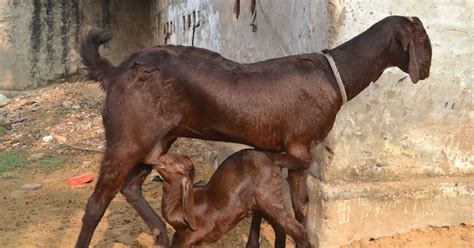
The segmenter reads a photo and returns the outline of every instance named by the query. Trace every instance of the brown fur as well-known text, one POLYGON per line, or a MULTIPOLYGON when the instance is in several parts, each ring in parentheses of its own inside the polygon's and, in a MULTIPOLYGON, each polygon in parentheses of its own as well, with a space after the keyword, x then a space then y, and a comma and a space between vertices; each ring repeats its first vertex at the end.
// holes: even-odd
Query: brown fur
POLYGON ((191 247, 209 244, 218 240, 244 218, 250 216, 255 212, 261 213, 273 222, 277 224, 299 244, 303 247, 309 247, 309 241, 305 229, 284 207, 282 198, 281 169, 277 166, 297 170, 306 168, 306 164, 299 160, 287 155, 251 150, 243 150, 230 156, 220 165, 206 186, 192 188, 194 177, 194 167, 190 159, 184 155, 170 154, 163 155, 160 159, 160 163, 155 168, 164 178, 162 205, 163 216, 176 230, 172 242, 171 247, 191 247))
MULTIPOLYGON (((103 120, 107 143, 99 177, 94 192, 88 200, 81 230, 76 247, 86 247, 89 243, 95 228, 112 198, 120 190, 155 234, 157 245, 167 246, 169 241, 164 223, 148 204, 141 194, 141 184, 152 168, 145 164, 157 164, 160 155, 165 154, 178 136, 211 140, 244 143, 263 151, 284 152, 310 164, 310 147, 322 141, 331 129, 342 103, 342 99, 333 74, 325 57, 319 53, 304 54, 273 59, 251 64, 239 64, 206 49, 178 46, 157 46, 138 51, 117 67, 108 67, 109 62, 98 55, 98 46, 107 39, 96 39, 104 33, 91 32, 82 46, 90 49, 81 49, 81 56, 86 63, 93 77, 101 79, 106 89, 107 95, 103 113, 103 120)), ((409 74, 414 83, 429 76, 431 58, 431 45, 425 30, 418 18, 407 19, 399 16, 390 16, 375 24, 366 31, 346 43, 327 51, 334 59, 340 72, 349 99, 353 98, 372 82, 377 80, 386 68, 396 66, 409 74)), ((308 200, 306 185, 307 170, 289 172, 288 178, 296 219, 305 226, 308 200)))

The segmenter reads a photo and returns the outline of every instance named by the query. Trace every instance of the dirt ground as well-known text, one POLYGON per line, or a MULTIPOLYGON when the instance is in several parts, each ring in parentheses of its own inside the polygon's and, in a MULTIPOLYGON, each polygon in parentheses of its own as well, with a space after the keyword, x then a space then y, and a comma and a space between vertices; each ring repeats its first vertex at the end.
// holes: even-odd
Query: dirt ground
MULTIPOLYGON (((52 86, 13 98, 7 106, 0 109, 0 118, 3 131, 0 134, 0 152, 7 151, 17 152, 29 160, 46 155, 62 159, 63 165, 58 167, 32 166, 0 172, 0 247, 72 247, 79 232, 84 207, 87 199, 93 190, 94 183, 73 187, 67 186, 67 179, 84 172, 97 172, 104 143, 104 132, 102 126, 100 112, 103 102, 104 94, 96 83, 68 83, 52 86), (22 190, 22 184, 40 183, 42 188, 34 190, 22 190)), ((112 202, 96 230, 92 243, 96 247, 152 247, 152 239, 145 224, 122 196, 118 195, 112 202)), ((429 227, 403 234, 375 239, 368 238, 345 246, 346 248, 383 247, 474 247, 474 226, 461 225, 452 227, 429 227)), ((187 154, 192 158, 197 167, 196 181, 207 181, 213 170, 211 165, 217 149, 216 144, 199 140, 179 139, 173 147, 173 151, 187 154)), ((218 242, 208 247, 245 247, 250 220, 246 219, 218 242)), ((144 194, 153 208, 160 214, 161 183, 149 180, 152 175, 146 181, 143 188, 144 194)), ((265 223, 262 229, 262 247, 270 247, 274 237, 271 227, 265 223)), ((288 240, 288 247, 293 247, 292 242, 288 240)), ((168 232, 172 235, 172 227, 168 232)))

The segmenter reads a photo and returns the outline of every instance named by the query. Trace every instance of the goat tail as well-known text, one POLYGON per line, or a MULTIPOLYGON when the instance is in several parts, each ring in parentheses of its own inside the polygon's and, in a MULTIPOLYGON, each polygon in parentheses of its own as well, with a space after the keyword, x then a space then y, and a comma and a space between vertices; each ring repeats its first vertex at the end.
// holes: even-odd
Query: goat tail
POLYGON ((108 74, 114 67, 109 60, 101 56, 99 52, 99 48, 102 44, 106 43, 112 39, 112 32, 104 30, 93 29, 86 34, 82 40, 80 50, 80 54, 82 62, 86 67, 88 71, 88 77, 93 80, 102 82, 103 89, 107 87, 106 80, 108 74))
POLYGON ((274 164, 282 168, 287 168, 291 170, 305 170, 309 168, 310 164, 291 155, 287 154, 273 154, 270 157, 273 163, 274 164))

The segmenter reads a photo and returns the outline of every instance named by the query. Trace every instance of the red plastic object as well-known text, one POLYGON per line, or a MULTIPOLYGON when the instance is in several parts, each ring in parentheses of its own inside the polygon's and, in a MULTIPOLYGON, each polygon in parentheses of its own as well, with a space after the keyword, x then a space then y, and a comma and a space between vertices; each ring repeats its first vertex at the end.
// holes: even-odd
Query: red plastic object
POLYGON ((95 177, 93 173, 89 172, 86 172, 74 177, 68 179, 68 185, 71 186, 75 186, 85 184, 93 181, 95 177))

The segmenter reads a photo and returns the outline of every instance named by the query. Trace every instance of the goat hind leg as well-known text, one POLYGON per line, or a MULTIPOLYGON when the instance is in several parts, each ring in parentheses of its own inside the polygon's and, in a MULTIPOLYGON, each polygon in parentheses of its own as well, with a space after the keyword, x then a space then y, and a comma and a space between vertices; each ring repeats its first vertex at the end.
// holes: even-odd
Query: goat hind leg
POLYGON ((110 202, 115 196, 123 182, 136 163, 132 162, 133 156, 124 155, 122 160, 118 159, 115 159, 108 155, 113 153, 107 153, 104 157, 100 174, 97 181, 94 191, 91 196, 90 196, 86 205, 85 212, 82 220, 82 224, 79 236, 75 246, 78 247, 88 247, 96 227, 103 216, 110 202), (121 164, 113 164, 113 161, 117 161, 121 164))
POLYGON ((286 233, 291 236, 297 245, 305 248, 310 247, 309 240, 305 228, 294 218, 290 214, 284 207, 282 202, 274 202, 268 201, 259 205, 263 212, 267 215, 266 219, 271 223, 275 231, 276 237, 275 243, 275 247, 285 247, 286 243, 286 233))
MULTIPOLYGON (((256 248, 260 247, 260 235, 261 221, 263 217, 261 212, 257 211, 252 217, 251 226, 248 240, 245 248, 256 248)), ((275 234, 275 238, 274 247, 277 248, 284 248, 286 244, 286 234, 282 227, 277 223, 268 218, 264 218, 271 224, 275 234)))
POLYGON ((284 229, 283 228, 283 227, 273 220, 268 218, 265 218, 271 225, 273 229, 275 234, 275 238, 274 247, 277 248, 285 248, 286 246, 286 234, 284 229))
POLYGON ((166 225, 151 207, 148 203, 144 197, 142 193, 142 185, 145 179, 149 174, 151 172, 152 166, 143 164, 140 164, 134 168, 122 186, 121 193, 125 196, 128 203, 134 207, 134 208, 147 225, 155 237, 154 244, 155 247, 168 247, 169 241, 166 229, 166 225))
MULTIPOLYGON (((141 162, 128 177, 122 186, 121 192, 126 198, 128 203, 132 205, 147 225, 155 237, 154 244, 155 247, 168 247, 169 243, 169 239, 167 233, 166 226, 164 222, 151 207, 143 196, 142 191, 142 185, 145 179, 152 170, 152 166, 141 162)), ((162 135, 162 138, 157 142, 152 150, 145 159, 148 158, 158 156, 153 159, 153 163, 157 164, 160 154, 166 153, 176 138, 168 138, 162 135)))
POLYGON ((260 247, 260 229, 261 225, 262 215, 259 211, 256 211, 252 217, 251 225, 248 240, 246 246, 246 248, 256 248, 260 247))

